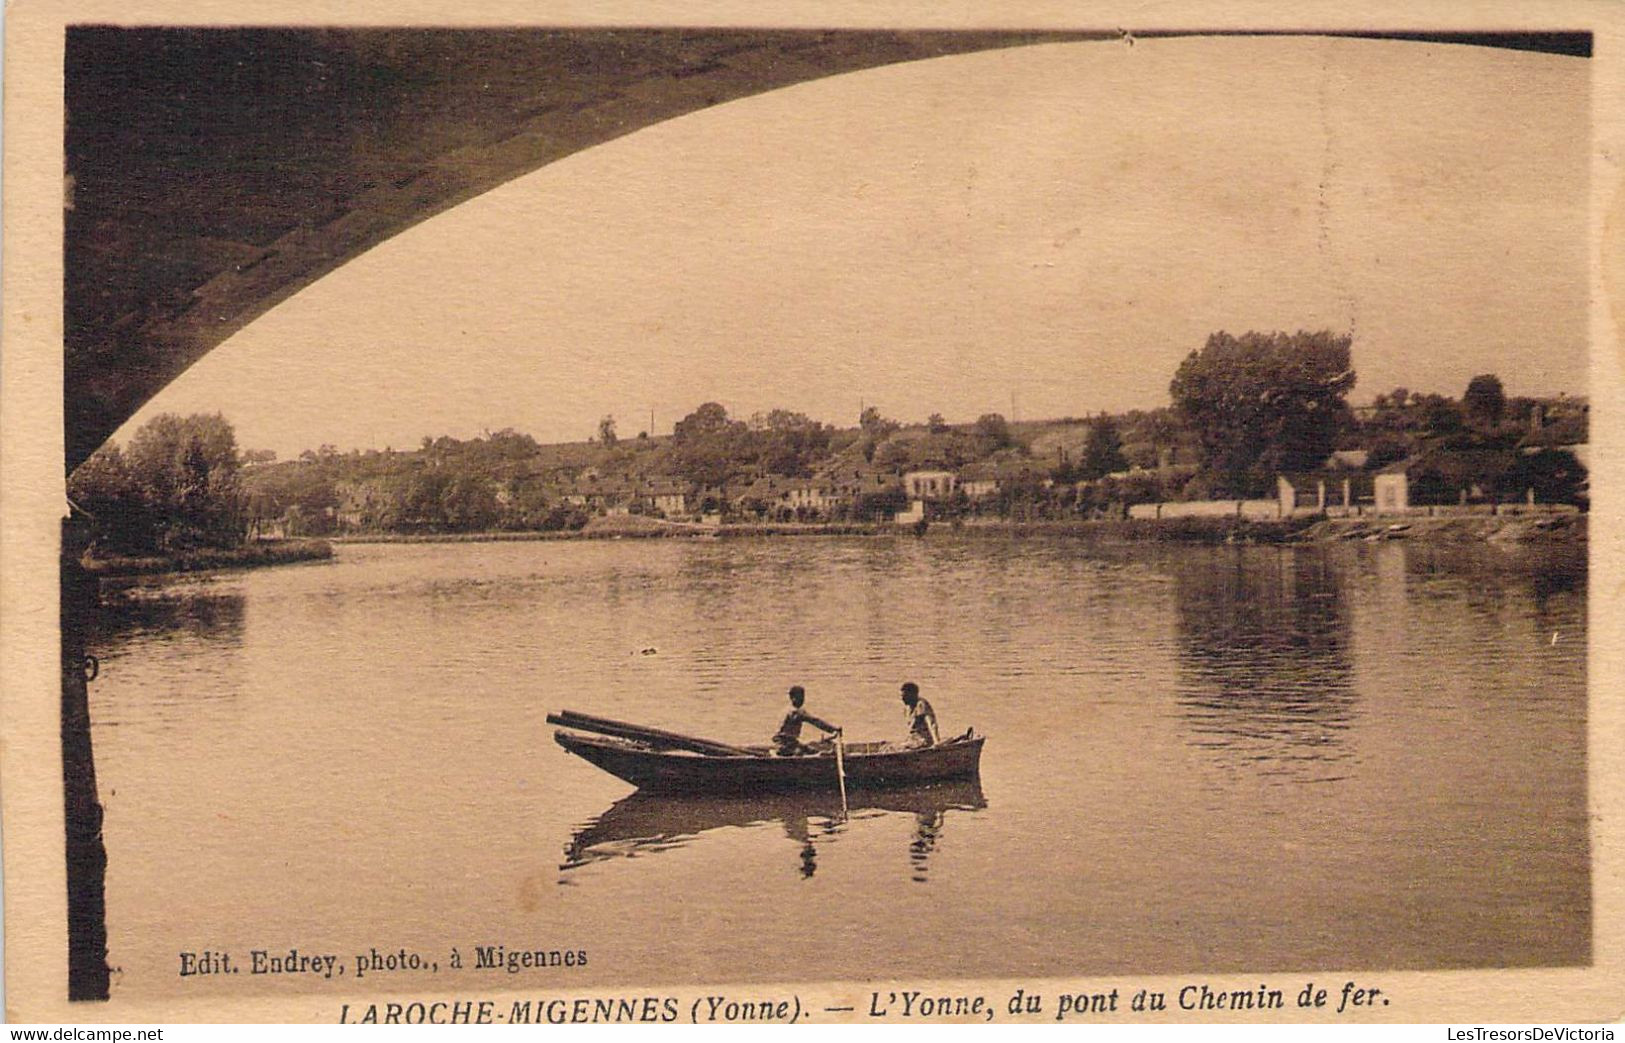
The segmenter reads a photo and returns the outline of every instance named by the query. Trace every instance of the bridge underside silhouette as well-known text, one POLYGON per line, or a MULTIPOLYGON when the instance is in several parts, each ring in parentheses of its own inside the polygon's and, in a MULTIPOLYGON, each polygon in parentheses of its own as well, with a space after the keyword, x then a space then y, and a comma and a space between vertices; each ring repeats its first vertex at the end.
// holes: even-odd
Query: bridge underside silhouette
MULTIPOLYGON (((1132 38, 1119 31, 653 29, 221 29, 70 27, 65 46, 65 387, 67 467, 70 472, 176 375, 267 309, 359 254, 430 216, 558 159, 659 122, 721 103, 819 78, 904 62, 1038 43, 1132 38)), ((1590 33, 1338 33, 1588 55, 1590 33)), ((1134 38, 1199 35, 1188 31, 1136 31, 1134 38)))
POLYGON ((422 220, 563 157, 659 122, 728 101, 814 79, 902 62, 1033 43, 1098 38, 1114 34, 1006 31, 496 30, 135 29, 74 27, 66 45, 65 384, 67 467, 71 471, 158 391, 218 344, 271 307, 359 254, 422 220))

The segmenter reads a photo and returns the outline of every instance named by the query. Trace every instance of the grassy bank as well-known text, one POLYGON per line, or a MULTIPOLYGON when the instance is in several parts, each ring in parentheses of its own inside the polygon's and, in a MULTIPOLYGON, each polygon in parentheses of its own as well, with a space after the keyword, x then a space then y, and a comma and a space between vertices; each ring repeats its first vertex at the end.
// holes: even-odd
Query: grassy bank
POLYGON ((111 577, 258 567, 328 559, 334 554, 331 545, 323 540, 267 540, 251 542, 235 549, 204 549, 157 556, 108 556, 88 557, 81 563, 93 575, 111 577))

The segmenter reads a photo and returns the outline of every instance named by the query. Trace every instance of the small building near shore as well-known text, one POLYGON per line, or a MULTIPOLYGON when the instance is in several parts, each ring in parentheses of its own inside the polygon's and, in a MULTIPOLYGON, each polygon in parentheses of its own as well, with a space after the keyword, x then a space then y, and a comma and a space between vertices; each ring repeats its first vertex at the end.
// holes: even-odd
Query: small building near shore
POLYGON ((1411 457, 1383 467, 1373 476, 1374 504, 1377 513, 1404 513, 1410 508, 1408 471, 1415 465, 1417 458, 1411 457))
MULTIPOLYGON (((1563 475, 1543 475, 1519 458, 1525 453, 1509 449, 1434 448, 1387 465, 1373 472, 1338 472, 1329 470, 1300 475, 1280 475, 1277 481, 1283 514, 1305 510, 1327 513, 1359 512, 1368 505, 1377 514, 1401 514, 1417 508, 1466 508, 1478 505, 1494 509, 1500 504, 1522 502, 1531 506, 1544 499, 1562 502, 1565 494, 1552 488, 1563 475)), ((1584 470, 1577 463, 1571 470, 1584 470)))
POLYGON ((920 499, 911 500, 907 509, 894 514, 891 519, 893 523, 900 525, 917 525, 926 519, 925 503, 920 499))
POLYGON ((1358 513, 1368 505, 1375 506, 1376 500, 1372 475, 1361 471, 1324 469, 1312 472, 1284 473, 1277 475, 1277 495, 1280 516, 1287 517, 1295 513, 1310 511, 1317 513, 1358 513))

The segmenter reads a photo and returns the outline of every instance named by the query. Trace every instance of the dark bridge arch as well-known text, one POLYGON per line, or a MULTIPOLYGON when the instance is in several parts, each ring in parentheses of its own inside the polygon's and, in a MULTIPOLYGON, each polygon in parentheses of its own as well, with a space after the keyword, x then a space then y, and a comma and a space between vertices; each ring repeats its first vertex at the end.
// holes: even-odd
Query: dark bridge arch
POLYGON ((88 26, 69 29, 66 48, 65 399, 68 470, 77 466, 153 395, 218 344, 271 307, 359 254, 422 220, 560 158, 650 125, 724 102, 821 77, 902 62, 1018 45, 1111 36, 1100 32, 558 29, 486 30, 141 29, 88 26))

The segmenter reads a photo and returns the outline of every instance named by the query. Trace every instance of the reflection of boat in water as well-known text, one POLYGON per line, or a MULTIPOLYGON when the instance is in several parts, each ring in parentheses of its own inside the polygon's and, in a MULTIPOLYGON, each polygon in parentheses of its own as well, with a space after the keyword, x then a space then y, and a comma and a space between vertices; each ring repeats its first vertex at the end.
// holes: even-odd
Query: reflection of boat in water
MULTIPOLYGON (((836 790, 839 782, 833 750, 805 756, 777 756, 765 749, 738 748, 733 755, 664 748, 631 738, 590 736, 558 731, 554 739, 567 751, 640 788, 669 791, 754 793, 800 789, 836 790)), ((930 747, 909 748, 882 742, 852 743, 844 746, 845 785, 852 788, 910 785, 977 776, 984 737, 968 733, 930 747)))
MULTIPOLYGON (((639 791, 617 802, 577 832, 565 849, 565 870, 593 862, 635 857, 684 847, 703 835, 723 829, 760 827, 780 823, 785 836, 799 847, 802 876, 811 876, 816 868, 816 843, 835 839, 844 816, 838 794, 819 791, 785 792, 755 796, 665 796, 639 791)), ((866 790, 854 794, 845 819, 852 822, 895 814, 912 814, 917 822, 909 847, 915 880, 922 880, 948 811, 976 811, 987 806, 979 781, 974 778, 932 785, 866 790)))

